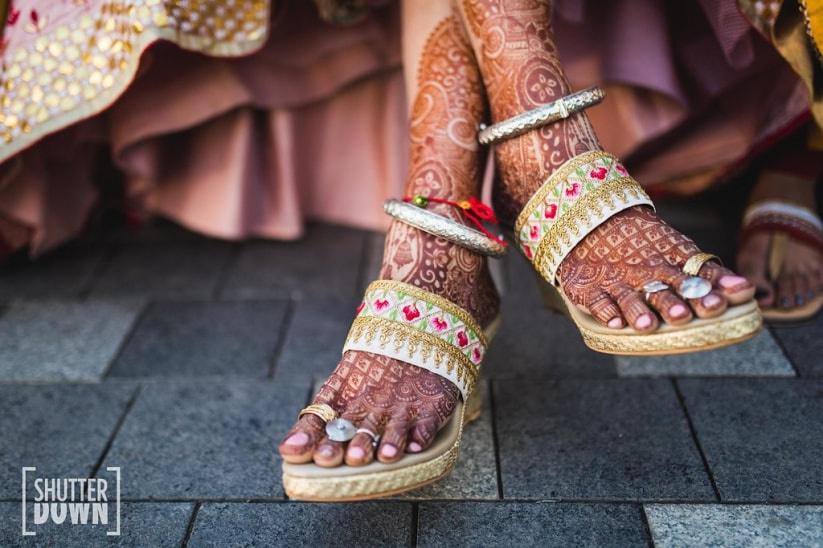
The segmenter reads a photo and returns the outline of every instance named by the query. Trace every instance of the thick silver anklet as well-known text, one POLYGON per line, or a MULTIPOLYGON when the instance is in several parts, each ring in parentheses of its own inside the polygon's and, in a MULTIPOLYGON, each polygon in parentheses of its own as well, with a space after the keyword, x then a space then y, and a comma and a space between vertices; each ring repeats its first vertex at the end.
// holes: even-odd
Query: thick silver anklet
POLYGON ((481 125, 478 135, 479 144, 486 145, 491 144, 520 135, 534 129, 569 117, 570 115, 601 102, 605 96, 605 92, 600 87, 591 87, 560 98, 553 102, 536 108, 490 126, 481 125))
POLYGON ((417 206, 400 200, 390 199, 384 203, 384 210, 389 216, 432 235, 440 237, 462 247, 486 256, 499 257, 506 253, 506 247, 479 231, 417 206))

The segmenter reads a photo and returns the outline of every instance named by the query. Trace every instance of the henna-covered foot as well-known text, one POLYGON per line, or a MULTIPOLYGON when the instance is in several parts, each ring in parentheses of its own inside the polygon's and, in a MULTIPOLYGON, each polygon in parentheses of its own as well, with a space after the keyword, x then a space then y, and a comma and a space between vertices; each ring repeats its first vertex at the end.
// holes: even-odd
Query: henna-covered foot
MULTIPOLYGON (((661 320, 674 325, 686 323, 694 317, 711 317, 721 314, 729 304, 737 304, 751 299, 755 288, 747 280, 716 264, 706 264, 699 274, 712 282, 714 290, 699 300, 684 300, 671 291, 654 292, 647 301, 641 289, 646 282, 658 280, 674 287, 686 276, 680 271, 688 257, 700 251, 691 240, 666 224, 650 208, 634 207, 615 215, 587 236, 561 263, 559 277, 564 293, 580 308, 608 327, 619 328, 629 325, 642 332, 654 330, 661 320)), ((571 91, 558 57, 551 26, 551 2, 524 2, 513 0, 459 0, 459 11, 470 35, 489 97, 493 121, 497 122, 556 100, 571 91)), ((495 150, 502 184, 495 187, 495 204, 501 216, 511 222, 551 174, 569 158, 601 148, 586 114, 582 111, 559 123, 551 124, 497 144, 495 150)))
POLYGON ((739 304, 752 298, 754 288, 746 279, 715 263, 706 263, 699 274, 713 283, 714 289, 701 299, 683 299, 670 290, 650 294, 647 301, 641 289, 649 280, 658 280, 675 288, 688 276, 681 271, 688 258, 700 251, 693 241, 661 220, 647 207, 635 207, 614 215, 586 237, 561 264, 559 274, 563 291, 577 305, 605 325, 615 328, 631 325, 639 331, 651 331, 657 327, 660 319, 674 325, 686 323, 694 317, 708 318, 721 314, 729 304, 739 304))
MULTIPOLYGON (((406 452, 414 453, 425 450, 453 414, 460 392, 451 382, 435 374, 400 361, 365 352, 348 351, 315 397, 314 402, 329 404, 343 417, 379 436, 381 441, 375 451, 370 434, 360 433, 346 444, 331 441, 324 435, 324 423, 315 415, 306 415, 295 424, 280 445, 280 452, 286 462, 299 463, 314 462, 320 466, 365 465, 376 459, 385 463, 397 461, 406 452)), ((484 107, 479 75, 468 41, 456 18, 452 16, 448 0, 444 0, 425 10, 407 10, 405 26, 415 17, 416 25, 434 29, 422 49, 417 74, 417 85, 409 95, 415 97, 411 115, 411 156, 407 193, 457 200, 479 194, 480 156, 474 140, 474 132, 483 115, 484 107)), ((381 278, 403 281, 444 297, 469 312, 480 326, 488 326, 497 314, 499 301, 484 258, 474 253, 399 222, 394 222, 387 235, 381 278)), ((461 222, 463 218, 450 206, 431 204, 428 209, 461 222)))

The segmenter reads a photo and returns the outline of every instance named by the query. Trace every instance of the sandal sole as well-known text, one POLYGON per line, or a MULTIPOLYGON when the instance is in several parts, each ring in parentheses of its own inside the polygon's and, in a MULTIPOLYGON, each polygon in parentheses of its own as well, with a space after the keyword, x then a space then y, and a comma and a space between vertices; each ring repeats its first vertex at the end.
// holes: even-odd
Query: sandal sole
POLYGON ((702 319, 698 318, 679 326, 663 324, 653 333, 641 334, 630 327, 615 330, 601 325, 589 315, 581 311, 554 287, 543 282, 544 298, 547 308, 552 308, 567 315, 577 326, 587 347, 597 352, 615 355, 646 356, 657 356, 679 354, 717 349, 743 342, 755 336, 762 328, 762 317, 755 301, 729 307, 722 315, 712 318, 702 319), (552 291, 554 295, 548 295, 544 291, 552 291))

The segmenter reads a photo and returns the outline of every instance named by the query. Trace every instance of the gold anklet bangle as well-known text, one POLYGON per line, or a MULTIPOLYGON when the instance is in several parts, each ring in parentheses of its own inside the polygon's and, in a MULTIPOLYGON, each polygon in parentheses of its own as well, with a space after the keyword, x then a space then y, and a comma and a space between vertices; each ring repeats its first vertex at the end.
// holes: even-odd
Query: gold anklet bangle
POLYGON ((555 101, 489 126, 481 125, 478 135, 478 142, 483 145, 491 144, 520 135, 529 131, 569 117, 570 115, 601 102, 605 96, 605 92, 599 87, 591 87, 560 98, 555 101))

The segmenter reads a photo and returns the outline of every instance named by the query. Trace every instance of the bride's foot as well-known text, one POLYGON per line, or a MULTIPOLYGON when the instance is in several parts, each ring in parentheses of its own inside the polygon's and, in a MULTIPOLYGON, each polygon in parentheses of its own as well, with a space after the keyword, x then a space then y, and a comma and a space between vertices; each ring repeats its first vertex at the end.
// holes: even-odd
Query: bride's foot
POLYGON ((814 227, 820 222, 810 217, 815 212, 814 179, 776 172, 764 172, 760 176, 751 196, 748 220, 749 228, 744 227, 737 253, 737 266, 757 287, 756 297, 761 307, 769 309, 789 310, 804 306, 823 294, 823 254, 821 247, 823 232, 814 227), (763 204, 775 203, 799 206, 801 218, 792 219, 793 208, 780 212, 763 209, 763 204), (784 231, 778 225, 782 222, 787 223, 784 231), (761 225, 759 230, 750 230, 757 224, 761 225), (814 245, 815 232, 820 243, 814 245))
POLYGON ((648 207, 635 207, 616 214, 586 236, 560 265, 559 276, 564 293, 578 306, 606 326, 617 329, 628 325, 643 333, 656 329, 660 320, 673 325, 682 325, 695 317, 708 318, 724 313, 728 305, 736 305, 750 300, 755 292, 751 282, 714 262, 704 264, 699 275, 712 282, 713 290, 700 299, 683 299, 670 289, 654 293, 646 299, 641 287, 650 280, 659 280, 673 288, 677 287, 687 276, 682 269, 688 258, 700 251, 693 241, 664 222, 648 207))
MULTIPOLYGON (((287 434, 279 449, 284 460, 293 463, 313 462, 321 466, 331 467, 345 463, 351 466, 365 465, 376 459, 385 463, 397 461, 405 452, 416 453, 426 449, 451 416, 460 396, 456 386, 439 375, 397 360, 366 352, 348 351, 314 398, 313 403, 327 403, 343 418, 380 436, 379 445, 374 448, 370 434, 359 433, 347 443, 331 441, 325 434, 325 423, 313 415, 304 415, 287 434)), ((441 296, 469 311, 483 328, 497 316, 499 301, 485 262, 479 255, 396 222, 388 236, 381 278, 401 280, 441 296)))
MULTIPOLYGON (((614 215, 586 236, 560 264, 557 274, 564 293, 575 304, 605 326, 616 329, 628 326, 643 332, 655 330, 661 320, 676 325, 688 322, 695 316, 705 318, 720 315, 729 305, 750 301, 755 287, 744 278, 715 263, 705 263, 699 274, 712 283, 712 291, 699 299, 683 299, 670 289, 653 293, 647 301, 642 288, 645 283, 656 280, 675 288, 686 276, 681 270, 688 258, 700 251, 690 239, 669 226, 648 207, 632 207, 614 215)), ((530 5, 507 0, 490 0, 484 3, 462 0, 459 6, 473 42, 489 97, 493 121, 498 122, 554 101, 571 92, 558 58, 550 23, 551 7, 549 2, 530 5)), ((495 190, 495 202, 499 213, 512 221, 535 193, 564 162, 588 151, 599 150, 600 146, 585 113, 581 112, 563 120, 501 142, 494 147, 502 182, 495 190)))
MULTIPOLYGON (((452 415, 460 396, 457 386, 440 376, 404 362, 366 352, 348 350, 313 402, 328 404, 343 418, 381 437, 376 449, 369 434, 359 433, 347 443, 333 442, 326 437, 323 422, 315 415, 305 415, 293 426, 278 449, 285 461, 293 463, 311 462, 328 467, 340 465, 362 466, 376 459, 385 463, 397 461, 405 453, 416 453, 425 450, 452 415)), ((484 108, 479 75, 467 40, 447 1, 430 5, 428 10, 405 10, 404 25, 416 28, 415 33, 403 33, 410 39, 429 33, 425 44, 404 44, 404 54, 418 57, 405 60, 410 97, 415 97, 411 115, 411 156, 407 193, 457 200, 478 194, 480 159, 473 132, 481 120, 484 108)), ((395 221, 388 232, 380 278, 405 282, 442 297, 465 310, 484 329, 498 315, 499 301, 484 258, 477 254, 399 222, 395 221)), ((431 203, 428 210, 464 223, 463 217, 449 205, 431 203)), ((419 311, 410 309, 403 312, 409 320, 419 311)))

